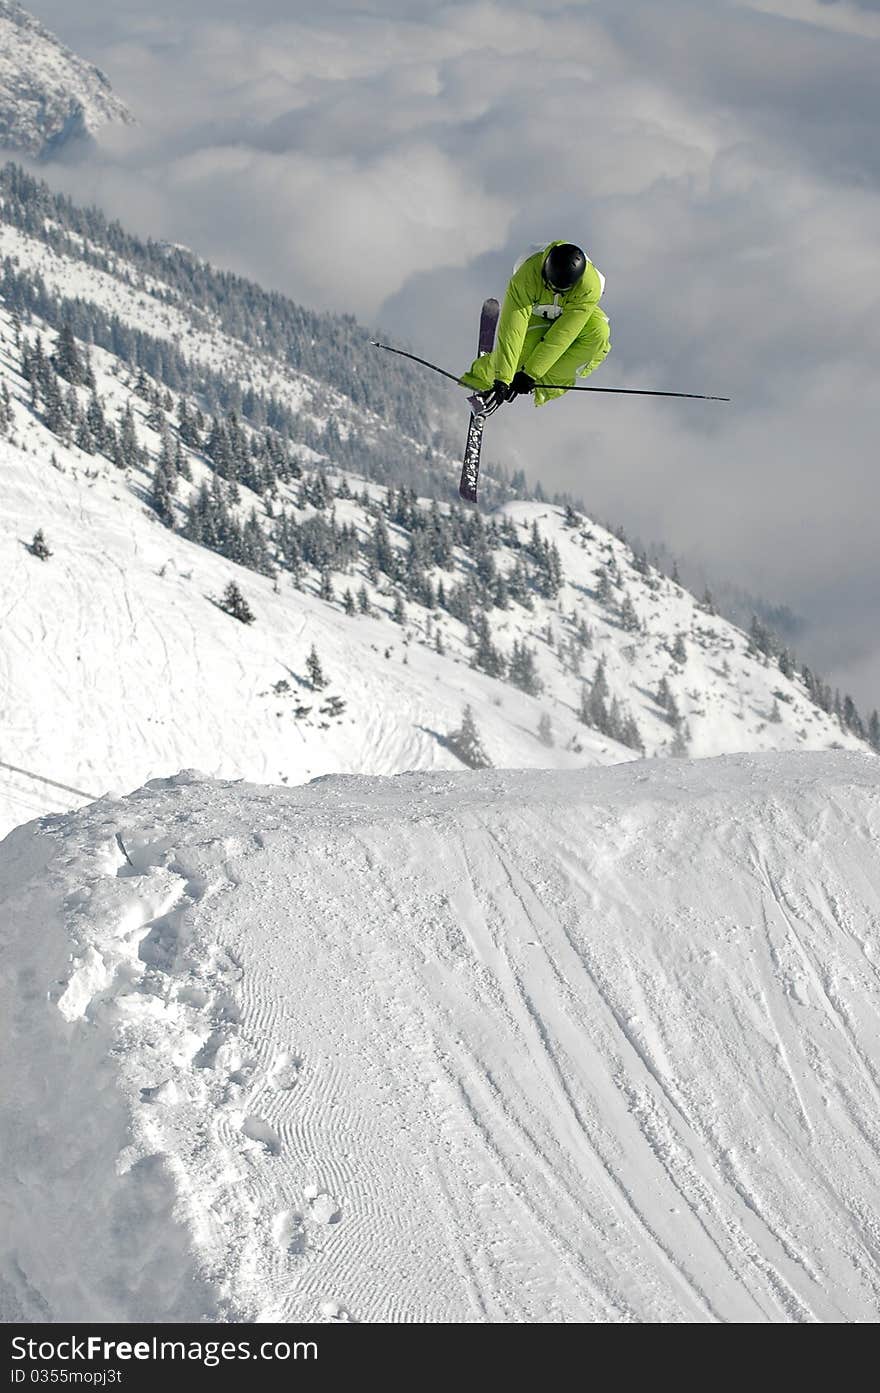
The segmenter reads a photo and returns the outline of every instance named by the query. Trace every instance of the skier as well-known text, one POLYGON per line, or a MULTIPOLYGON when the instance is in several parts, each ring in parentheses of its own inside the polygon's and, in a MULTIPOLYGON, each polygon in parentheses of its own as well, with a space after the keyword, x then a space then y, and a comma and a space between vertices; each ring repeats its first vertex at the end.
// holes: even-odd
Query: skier
POLYGON ((578 246, 556 240, 519 260, 507 288, 493 352, 479 356, 460 379, 461 384, 485 395, 487 402, 498 404, 532 392, 536 406, 562 395, 577 377, 588 377, 610 352, 610 322, 598 304, 604 289, 604 278, 578 246))

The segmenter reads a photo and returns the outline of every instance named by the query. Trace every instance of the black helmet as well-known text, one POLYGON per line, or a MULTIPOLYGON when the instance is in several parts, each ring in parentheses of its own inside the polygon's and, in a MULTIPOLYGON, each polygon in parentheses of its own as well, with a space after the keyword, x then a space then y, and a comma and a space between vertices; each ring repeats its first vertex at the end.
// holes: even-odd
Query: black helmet
POLYGON ((560 293, 570 290, 581 278, 586 270, 587 258, 581 249, 571 244, 562 244, 552 247, 544 261, 542 270, 543 278, 551 289, 560 293))

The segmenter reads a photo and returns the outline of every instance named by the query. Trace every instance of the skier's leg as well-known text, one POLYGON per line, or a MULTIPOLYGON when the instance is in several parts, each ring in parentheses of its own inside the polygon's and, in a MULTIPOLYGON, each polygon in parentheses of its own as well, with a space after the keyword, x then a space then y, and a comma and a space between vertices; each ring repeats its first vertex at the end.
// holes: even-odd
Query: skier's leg
MULTIPOLYGON (((489 390, 493 385, 497 374, 495 350, 490 353, 479 356, 459 380, 462 385, 481 391, 489 390)), ((551 323, 543 319, 537 319, 528 325, 520 358, 519 368, 526 361, 537 344, 547 332, 551 323)))
POLYGON ((537 384, 533 395, 537 406, 564 394, 567 385, 574 385, 576 377, 588 377, 604 360, 611 348, 609 320, 603 311, 597 307, 583 332, 557 361, 547 375, 554 387, 547 387, 537 384))
POLYGON ((494 352, 482 355, 475 359, 470 368, 459 379, 460 384, 480 392, 491 389, 495 379, 495 356, 494 352))

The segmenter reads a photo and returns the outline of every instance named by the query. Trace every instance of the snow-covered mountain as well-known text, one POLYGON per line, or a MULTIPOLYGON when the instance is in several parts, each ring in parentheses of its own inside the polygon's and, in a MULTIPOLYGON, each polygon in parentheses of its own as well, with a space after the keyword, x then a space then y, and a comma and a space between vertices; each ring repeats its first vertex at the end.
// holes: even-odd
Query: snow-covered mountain
POLYGON ((7 1068, 0 1117, 5 1153, 0 1186, 0 1300, 6 1320, 183 1320, 709 1322, 876 1322, 880 1314, 877 1217, 880 972, 880 761, 839 751, 629 764, 604 770, 425 772, 387 780, 335 777, 293 791, 172 777, 132 795, 14 831, 0 847, 0 927, 6 964, 0 989, 0 1027, 7 1068))
POLYGON ((114 94, 105 74, 70 51, 36 19, 13 0, 0 0, 0 146, 36 157, 46 157, 70 141, 93 135, 107 123, 132 123, 134 117, 114 94))
POLYGON ((384 377, 372 379, 365 335, 360 401, 290 360, 312 352, 310 328, 326 333, 324 359, 331 362, 335 333, 357 342, 353 325, 293 319, 285 357, 276 346, 286 309, 236 288, 209 314, 210 271, 179 250, 151 248, 149 275, 118 229, 92 226, 95 238, 50 224, 43 203, 23 214, 16 179, 7 170, 0 238, 0 389, 0 613, 2 617, 0 827, 187 767, 269 783, 296 783, 330 772, 385 774, 481 761, 480 748, 459 738, 465 705, 471 706, 483 754, 494 766, 570 768, 656 755, 867 746, 861 720, 760 630, 744 634, 591 520, 547 503, 510 501, 483 515, 376 482, 385 466, 443 485, 455 468, 443 444, 440 400, 430 403, 437 427, 427 448, 411 431, 422 429, 405 372, 383 404, 384 377), (276 318, 259 343, 239 310, 245 293, 276 318), (240 623, 218 604, 233 581, 256 616, 240 623), (203 285, 199 302, 183 293, 189 279, 203 285), (308 669, 313 649, 327 684, 308 669))

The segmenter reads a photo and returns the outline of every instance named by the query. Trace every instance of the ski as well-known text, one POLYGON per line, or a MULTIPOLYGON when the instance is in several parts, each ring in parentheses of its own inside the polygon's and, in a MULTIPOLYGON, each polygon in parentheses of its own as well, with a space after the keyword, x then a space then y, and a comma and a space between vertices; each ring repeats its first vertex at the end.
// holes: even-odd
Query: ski
POLYGON ((468 428, 458 495, 465 501, 476 504, 482 440, 485 417, 472 415, 468 428))
POLYGON ((478 353, 480 357, 493 351, 496 329, 499 317, 500 308, 499 301, 494 298, 488 298, 484 302, 481 310, 478 353))
MULTIPOLYGON (((476 504, 483 430, 486 418, 498 403, 491 403, 482 395, 476 394, 468 399, 472 412, 465 446, 459 490, 460 497, 466 501, 476 504)), ((489 298, 483 304, 480 319, 478 343, 478 356, 492 352, 500 307, 497 299, 489 298)))

